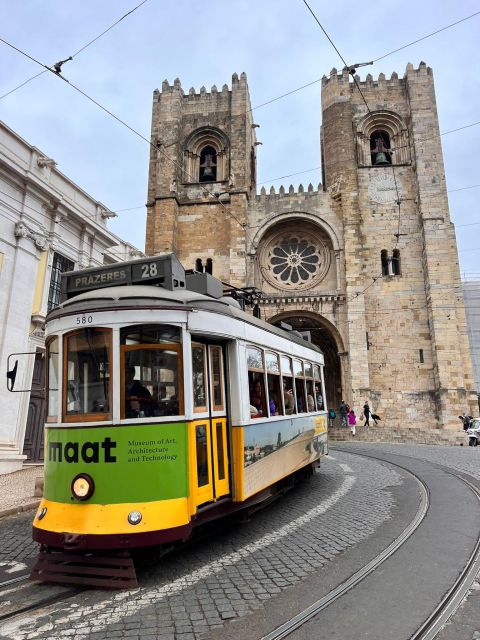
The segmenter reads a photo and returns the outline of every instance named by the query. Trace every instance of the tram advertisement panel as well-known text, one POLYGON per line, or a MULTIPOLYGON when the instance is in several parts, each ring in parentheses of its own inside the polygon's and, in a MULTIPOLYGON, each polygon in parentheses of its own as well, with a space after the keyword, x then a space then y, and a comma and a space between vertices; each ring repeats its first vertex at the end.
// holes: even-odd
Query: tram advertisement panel
POLYGON ((327 433, 322 420, 323 416, 316 417, 305 417, 255 424, 244 428, 244 486, 245 496, 251 495, 287 475, 311 463, 326 452, 327 433))
POLYGON ((61 428, 47 428, 45 448, 45 499, 59 502, 71 503, 71 481, 79 473, 87 473, 94 479, 95 491, 88 503, 118 503, 161 500, 188 496, 187 453, 187 422, 169 424, 147 424, 117 427, 61 428))

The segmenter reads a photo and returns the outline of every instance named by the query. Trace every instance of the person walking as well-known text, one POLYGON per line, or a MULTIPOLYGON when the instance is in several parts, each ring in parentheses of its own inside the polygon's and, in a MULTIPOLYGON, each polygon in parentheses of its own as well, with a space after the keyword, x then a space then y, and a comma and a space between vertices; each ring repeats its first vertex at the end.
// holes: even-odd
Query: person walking
POLYGON ((364 427, 367 428, 369 427, 369 420, 371 412, 370 409, 369 404, 367 399, 363 407, 363 412, 365 419, 364 427))
POLYGON ((336 413, 334 409, 332 408, 330 408, 328 412, 328 415, 329 427, 332 428, 334 427, 334 422, 336 417, 336 413))
POLYGON ((356 434, 356 416, 353 408, 351 408, 348 414, 348 424, 349 424, 352 435, 355 436, 356 434))
POLYGON ((344 403, 343 399, 340 405, 339 410, 341 421, 341 426, 343 427, 347 427, 347 420, 348 408, 345 402, 344 403))

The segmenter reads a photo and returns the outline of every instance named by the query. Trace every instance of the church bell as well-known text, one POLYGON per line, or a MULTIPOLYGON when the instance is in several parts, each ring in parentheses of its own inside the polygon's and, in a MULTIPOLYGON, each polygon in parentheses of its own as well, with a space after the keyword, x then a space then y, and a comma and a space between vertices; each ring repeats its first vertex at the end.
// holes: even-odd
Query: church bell
POLYGON ((390 164, 384 152, 378 152, 376 155, 375 161, 374 165, 377 166, 386 165, 390 164))

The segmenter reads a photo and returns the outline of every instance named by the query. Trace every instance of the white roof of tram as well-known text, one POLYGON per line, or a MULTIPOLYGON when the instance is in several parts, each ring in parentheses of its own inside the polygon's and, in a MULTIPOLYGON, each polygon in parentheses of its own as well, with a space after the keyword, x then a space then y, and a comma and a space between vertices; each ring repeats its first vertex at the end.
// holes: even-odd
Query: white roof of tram
POLYGON ((119 309, 134 303, 138 307, 160 308, 172 306, 199 309, 232 317, 282 337, 319 353, 323 353, 320 348, 299 336, 279 328, 243 311, 237 301, 230 297, 214 298, 186 289, 169 290, 161 287, 141 285, 131 285, 127 286, 115 286, 84 292, 66 300, 48 314, 47 321, 53 320, 73 311, 83 312, 119 309))

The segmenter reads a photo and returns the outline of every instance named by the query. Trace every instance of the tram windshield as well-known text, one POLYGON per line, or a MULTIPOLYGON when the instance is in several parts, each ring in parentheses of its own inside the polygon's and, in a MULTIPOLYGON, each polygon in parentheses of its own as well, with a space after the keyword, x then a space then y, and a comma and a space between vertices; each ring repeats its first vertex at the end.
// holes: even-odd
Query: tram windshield
POLYGON ((181 355, 181 333, 179 328, 160 325, 134 325, 120 330, 122 387, 121 410, 121 418, 140 418, 183 415, 183 381, 181 355))
POLYGON ((111 329, 85 328, 65 336, 65 347, 66 354, 64 375, 65 381, 64 406, 64 413, 67 421, 85 420, 88 414, 96 414, 95 419, 105 419, 110 411, 110 369, 111 329))

